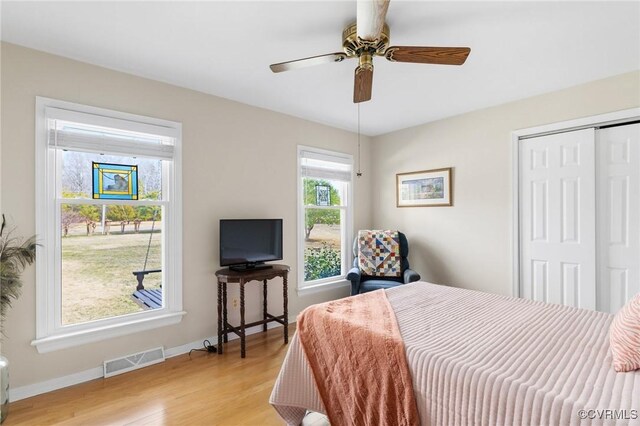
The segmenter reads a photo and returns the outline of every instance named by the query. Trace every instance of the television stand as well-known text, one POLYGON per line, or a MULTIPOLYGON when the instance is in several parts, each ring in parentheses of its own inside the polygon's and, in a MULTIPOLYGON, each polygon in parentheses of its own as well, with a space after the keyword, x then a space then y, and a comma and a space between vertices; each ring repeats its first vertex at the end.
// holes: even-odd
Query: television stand
POLYGON ((288 279, 289 265, 270 265, 265 269, 256 270, 256 268, 240 272, 231 270, 227 268, 218 270, 215 274, 217 278, 218 314, 218 337, 217 354, 223 354, 223 344, 228 342, 228 333, 232 332, 240 337, 241 349, 241 358, 245 358, 246 352, 246 329, 255 326, 262 325, 263 332, 267 332, 267 323, 276 322, 284 326, 284 342, 288 344, 288 279), (249 323, 245 323, 245 285, 252 281, 262 281, 263 287, 263 293, 262 320, 249 323), (282 278, 283 315, 273 315, 267 311, 267 293, 268 281, 278 277, 282 278), (238 283, 240 288, 240 326, 234 326, 228 323, 227 300, 227 287, 228 283, 238 283))
POLYGON ((272 269, 273 267, 274 266, 263 263, 250 263, 252 264, 234 265, 229 267, 230 270, 238 272, 248 272, 257 270, 272 269))

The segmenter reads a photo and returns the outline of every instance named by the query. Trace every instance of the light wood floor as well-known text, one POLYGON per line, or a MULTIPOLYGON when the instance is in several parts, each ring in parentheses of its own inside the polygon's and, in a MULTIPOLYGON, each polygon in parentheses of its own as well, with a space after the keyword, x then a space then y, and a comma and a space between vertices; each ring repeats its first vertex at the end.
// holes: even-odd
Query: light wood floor
MULTIPOLYGON (((9 414, 3 426, 60 424, 89 426, 102 425, 283 425, 282 421, 267 401, 288 346, 283 343, 282 327, 247 337, 247 358, 240 359, 239 339, 226 344, 224 355, 194 352, 191 357, 183 355, 168 359, 166 362, 106 379, 100 379, 12 403, 9 409, 9 414)), ((289 326, 291 336, 295 327, 289 326)))

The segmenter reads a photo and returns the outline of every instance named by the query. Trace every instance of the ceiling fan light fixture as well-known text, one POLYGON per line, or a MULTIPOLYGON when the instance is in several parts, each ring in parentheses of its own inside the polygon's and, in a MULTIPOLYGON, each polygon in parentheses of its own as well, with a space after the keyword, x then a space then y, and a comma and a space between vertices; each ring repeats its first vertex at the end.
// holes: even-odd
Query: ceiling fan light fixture
POLYGON ((346 27, 343 31, 342 37, 343 39, 343 50, 348 57, 356 57, 360 51, 367 49, 368 50, 372 50, 375 55, 383 56, 389 45, 390 39, 390 31, 388 25, 385 24, 379 37, 373 41, 368 41, 360 39, 357 35, 357 24, 354 22, 346 27))
POLYGON ((383 56, 391 62, 400 62, 449 65, 462 65, 466 60, 471 48, 465 47, 402 46, 389 46, 390 31, 385 21, 390 0, 357 0, 357 21, 349 25, 342 31, 344 53, 340 52, 322 55, 274 64, 270 66, 274 73, 333 62, 340 62, 345 59, 358 58, 359 64, 355 70, 353 103, 368 102, 371 98, 373 75, 373 56, 383 56))

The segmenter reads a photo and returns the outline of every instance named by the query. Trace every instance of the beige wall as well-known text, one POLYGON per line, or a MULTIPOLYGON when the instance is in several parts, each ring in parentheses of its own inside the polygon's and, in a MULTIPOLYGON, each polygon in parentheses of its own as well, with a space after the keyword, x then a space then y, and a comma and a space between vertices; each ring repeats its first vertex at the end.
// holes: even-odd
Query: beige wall
POLYGON ((438 121, 373 138, 371 152, 371 160, 376 169, 372 182, 372 201, 373 223, 376 228, 397 228, 406 232, 410 243, 410 260, 412 267, 428 281, 509 295, 512 290, 512 257, 511 252, 512 212, 512 169, 511 132, 515 130, 640 106, 640 72, 634 72, 559 91, 438 121), (397 208, 395 200, 395 173, 450 167, 454 168, 453 186, 454 207, 435 207, 397 208))
MULTIPOLYGON (((33 234, 35 229, 34 112, 36 96, 42 96, 175 121, 183 123, 183 282, 184 308, 188 313, 178 325, 41 355, 29 344, 35 336, 35 289, 34 268, 29 268, 25 275, 24 293, 11 310, 7 324, 3 352, 11 361, 12 387, 22 386, 100 366, 104 360, 158 346, 175 347, 216 334, 216 296, 213 273, 218 267, 217 233, 219 218, 280 217, 284 219, 284 262, 292 266, 289 296, 290 319, 308 305, 349 294, 347 289, 322 292, 311 296, 298 297, 296 290, 296 145, 302 144, 356 154, 356 136, 351 133, 212 96, 70 60, 8 44, 2 44, 2 207, 23 235, 33 234)), ((369 174, 365 173, 355 184, 355 229, 370 226, 369 174)), ((249 320, 256 320, 260 305, 256 286, 248 289, 247 309, 249 320)), ((281 309, 282 296, 272 289, 269 302, 275 314, 281 309)), ((364 138, 362 167, 367 172, 369 163, 369 139, 364 138)))
MULTIPOLYGON (((2 220, 1 215, 4 211, 2 207, 2 120, 1 118, 2 104, 0 101, 0 225, 2 220)), ((2 45, 0 41, 0 77, 2 74, 2 57, 1 53, 2 45)), ((2 346, 2 338, 0 338, 0 354, 4 353, 2 346)), ((2 97, 2 86, 0 83, 0 100, 2 97)), ((2 6, 0 3, 0 16, 1 14, 1 10, 2 6)), ((0 327, 2 326, 1 319, 0 320, 0 327)), ((0 25, 0 32, 1 30, 1 23, 0 25)), ((0 383, 0 386, 2 386, 2 383, 0 383)))

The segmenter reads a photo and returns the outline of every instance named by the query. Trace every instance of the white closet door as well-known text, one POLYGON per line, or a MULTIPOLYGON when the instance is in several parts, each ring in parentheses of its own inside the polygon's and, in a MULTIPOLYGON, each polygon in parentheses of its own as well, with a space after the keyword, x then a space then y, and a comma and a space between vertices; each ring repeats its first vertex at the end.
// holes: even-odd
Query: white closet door
POLYGON ((599 261, 598 310, 615 313, 632 297, 640 290, 640 123, 598 130, 597 144, 598 154, 598 194, 599 204, 598 217, 599 261))
POLYGON ((595 132, 593 128, 533 138, 520 141, 520 254, 520 274, 521 296, 536 300, 591 309, 596 309, 595 204, 595 132))

